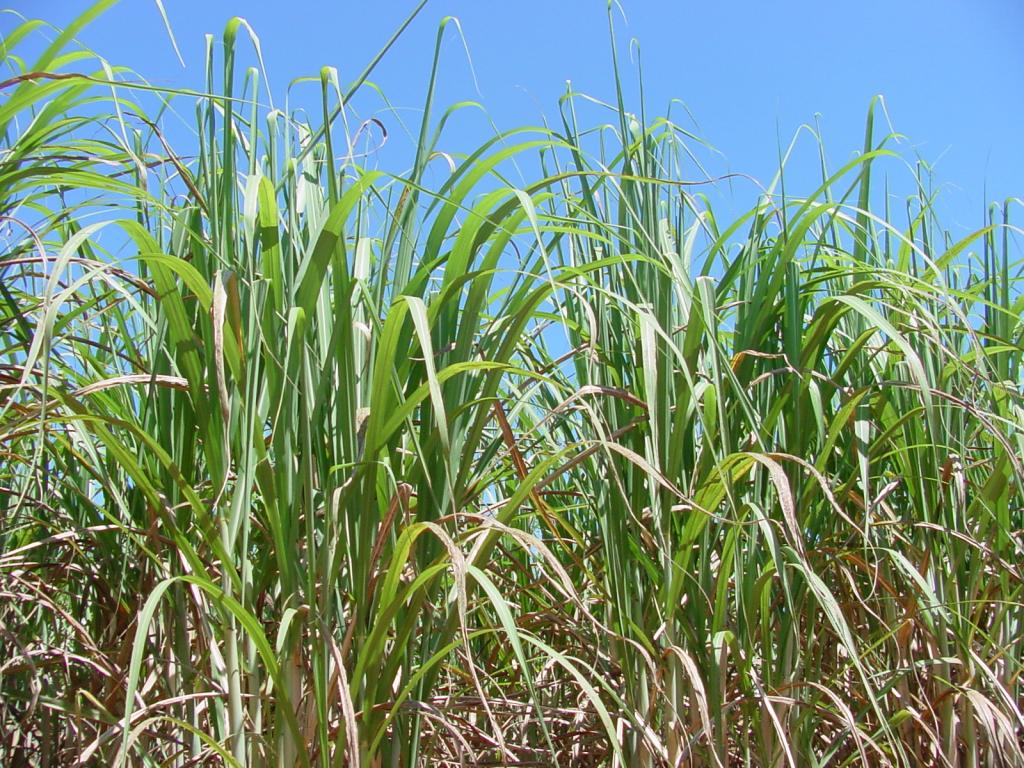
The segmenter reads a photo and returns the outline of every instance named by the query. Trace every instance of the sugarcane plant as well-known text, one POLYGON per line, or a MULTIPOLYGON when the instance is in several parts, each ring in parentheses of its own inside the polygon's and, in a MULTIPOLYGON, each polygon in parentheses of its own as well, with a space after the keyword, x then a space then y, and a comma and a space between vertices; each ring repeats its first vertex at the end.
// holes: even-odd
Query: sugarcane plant
POLYGON ((551 124, 504 131, 467 153, 444 151, 445 126, 465 104, 441 111, 434 102, 447 19, 441 23, 412 152, 400 171, 378 161, 389 117, 360 118, 359 100, 381 92, 368 78, 423 2, 351 84, 328 66, 314 80, 316 109, 300 109, 268 90, 257 33, 238 17, 208 47, 202 91, 153 86, 74 43, 77 33, 111 4, 103 0, 40 48, 44 23, 20 18, 3 41, 0 126, 0 571, 0 760, 11 765, 445 766, 1024 765, 1021 667, 1024 440, 1024 315, 1013 198, 991 208, 974 233, 956 239, 943 226, 928 166, 906 161, 878 98, 869 107, 863 149, 836 169, 820 148, 821 185, 806 196, 786 189, 787 150, 750 209, 722 218, 695 149, 702 143, 667 116, 649 120, 642 96, 631 108, 612 36, 613 96, 606 103, 568 89, 551 124), (185 140, 167 128, 192 123, 185 140))

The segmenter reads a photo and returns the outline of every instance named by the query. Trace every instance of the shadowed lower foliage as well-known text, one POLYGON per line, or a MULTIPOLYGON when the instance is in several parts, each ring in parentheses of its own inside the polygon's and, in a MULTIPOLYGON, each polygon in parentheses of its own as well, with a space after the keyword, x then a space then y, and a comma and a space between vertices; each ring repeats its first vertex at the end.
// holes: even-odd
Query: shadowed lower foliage
POLYGON ((906 171, 869 113, 863 151, 804 198, 786 195, 781 173, 734 222, 717 219, 683 130, 627 112, 617 79, 611 123, 584 130, 576 109, 594 104, 567 92, 555 127, 508 131, 464 157, 441 153, 436 142, 453 110, 437 114, 432 75, 411 167, 382 172, 372 151, 386 123, 360 120, 351 107, 373 65, 347 89, 325 68, 320 118, 267 107, 259 68, 236 72, 236 47, 255 35, 238 19, 226 27, 222 62, 211 52, 205 93, 151 89, 69 43, 104 2, 38 53, 42 24, 23 22, 4 40, 0 114, 0 524, 0 759, 5 765, 274 766, 1024 766, 1021 664, 1024 441, 1021 299, 1009 200, 965 240, 954 241, 938 220, 927 178, 906 171), (194 109, 195 143, 178 155, 159 125, 194 109), (897 212, 877 179, 891 165, 917 190, 897 212))

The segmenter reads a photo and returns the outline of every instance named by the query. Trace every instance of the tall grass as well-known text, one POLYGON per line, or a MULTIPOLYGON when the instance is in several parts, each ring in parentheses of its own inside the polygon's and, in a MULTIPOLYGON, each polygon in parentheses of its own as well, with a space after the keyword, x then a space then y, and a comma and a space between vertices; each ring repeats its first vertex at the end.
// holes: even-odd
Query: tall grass
POLYGON ((69 43, 102 2, 32 61, 23 57, 42 25, 24 21, 4 41, 0 210, 6 241, 0 268, 0 647, 0 760, 9 765, 455 766, 1024 765, 1022 552, 1024 454, 1021 295, 1010 199, 964 240, 945 232, 923 175, 900 211, 880 189, 878 165, 901 166, 871 104, 863 150, 806 197, 787 195, 782 172, 734 222, 717 218, 677 125, 629 113, 617 74, 609 124, 581 128, 588 101, 567 92, 557 127, 515 129, 458 158, 437 150, 447 113, 433 105, 436 58, 410 168, 380 172, 357 148, 377 124, 359 121, 350 105, 375 62, 347 89, 325 68, 318 119, 268 107, 259 67, 237 71, 235 55, 252 30, 235 18, 208 56, 204 93, 150 89, 69 43), (194 106, 197 143, 178 154, 159 128, 166 107, 194 106), (537 170, 532 180, 513 185, 510 164, 537 170))

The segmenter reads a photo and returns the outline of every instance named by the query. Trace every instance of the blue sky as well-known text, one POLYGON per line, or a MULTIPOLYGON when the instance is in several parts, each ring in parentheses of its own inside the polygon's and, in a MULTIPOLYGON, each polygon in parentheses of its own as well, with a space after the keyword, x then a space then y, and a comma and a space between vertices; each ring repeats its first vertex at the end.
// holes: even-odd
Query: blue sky
MULTIPOLYGON (((714 171, 744 171, 766 182, 776 170, 779 140, 786 144, 802 123, 813 123, 817 113, 833 168, 850 157, 862 145, 864 117, 872 94, 883 94, 894 129, 908 137, 902 151, 934 163, 950 228, 974 229, 979 223, 984 202, 1024 194, 1024 90, 1019 85, 1024 66, 1024 4, 1017 0, 900 0, 829 3, 807 0, 716 2, 622 0, 614 12, 621 56, 628 66, 631 38, 640 42, 649 117, 663 113, 671 98, 680 99, 697 121, 691 124, 678 104, 672 108, 677 121, 699 134, 722 154, 714 159, 714 171)), ((466 99, 482 100, 493 123, 502 129, 557 118, 557 101, 569 79, 577 90, 611 101, 613 92, 605 0, 432 0, 372 76, 412 126, 417 124, 439 20, 448 15, 458 17, 466 45, 451 25, 444 39, 439 104, 466 99)), ((281 97, 294 77, 316 75, 323 64, 337 67, 343 82, 354 78, 416 3, 412 0, 345 1, 163 0, 187 67, 178 63, 153 0, 123 0, 82 34, 81 40, 113 63, 129 66, 156 84, 199 87, 203 79, 204 32, 218 39, 232 14, 246 17, 259 35, 275 97, 281 97)), ((81 0, 16 0, 7 7, 63 25, 90 4, 81 0)), ((456 122, 442 146, 452 152, 469 151, 493 131, 485 119, 468 117, 456 122)), ((817 178, 817 150, 806 141, 793 166, 796 180, 817 178)), ((727 191, 752 205, 752 187, 727 191)), ((8 29, 14 21, 7 15, 0 23, 8 29)), ((305 86, 311 98, 317 86, 305 86)), ((608 118, 595 112, 593 122, 608 118)))

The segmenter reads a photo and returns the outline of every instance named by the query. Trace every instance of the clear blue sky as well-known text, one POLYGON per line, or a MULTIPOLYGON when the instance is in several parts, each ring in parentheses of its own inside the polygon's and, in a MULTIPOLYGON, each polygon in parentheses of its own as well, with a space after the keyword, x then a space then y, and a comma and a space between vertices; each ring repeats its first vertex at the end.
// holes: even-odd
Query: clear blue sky
MULTIPOLYGON (((676 120, 695 130, 723 153, 715 170, 735 169, 768 181, 776 168, 778 137, 786 144, 798 127, 818 114, 833 168, 862 146, 865 111, 872 94, 883 93, 894 128, 909 138, 903 151, 936 163, 951 228, 976 227, 985 201, 1024 194, 1024 44, 1024 1, 1008 0, 861 0, 843 3, 798 0, 695 2, 688 0, 622 0, 615 14, 621 56, 628 61, 630 38, 640 41, 649 114, 662 114, 671 98, 682 100, 696 119, 696 128, 676 106, 676 120)), ((570 78, 577 89, 610 101, 613 95, 605 0, 432 0, 373 75, 395 105, 415 109, 422 101, 438 24, 446 14, 459 18, 479 87, 478 95, 462 40, 452 27, 445 38, 439 100, 442 105, 462 99, 481 99, 498 128, 539 123, 542 115, 557 119, 557 100, 570 78)), ((232 14, 246 17, 260 37, 275 97, 282 97, 292 78, 317 74, 323 64, 337 67, 343 82, 353 79, 416 3, 412 0, 291 0, 163 0, 187 66, 178 63, 153 0, 123 0, 83 34, 81 40, 113 63, 127 65, 158 84, 199 87, 203 76, 203 33, 212 33, 217 41, 232 14)), ((16 0, 8 7, 64 25, 88 3, 79 0, 16 0)), ((442 147, 454 152, 468 151, 491 133, 486 121, 470 118, 457 123, 442 147)), ((798 161, 810 180, 818 172, 815 150, 808 142, 798 161)), ((750 188, 732 193, 754 203, 750 188)), ((419 121, 414 111, 402 113, 413 126, 419 121)))

